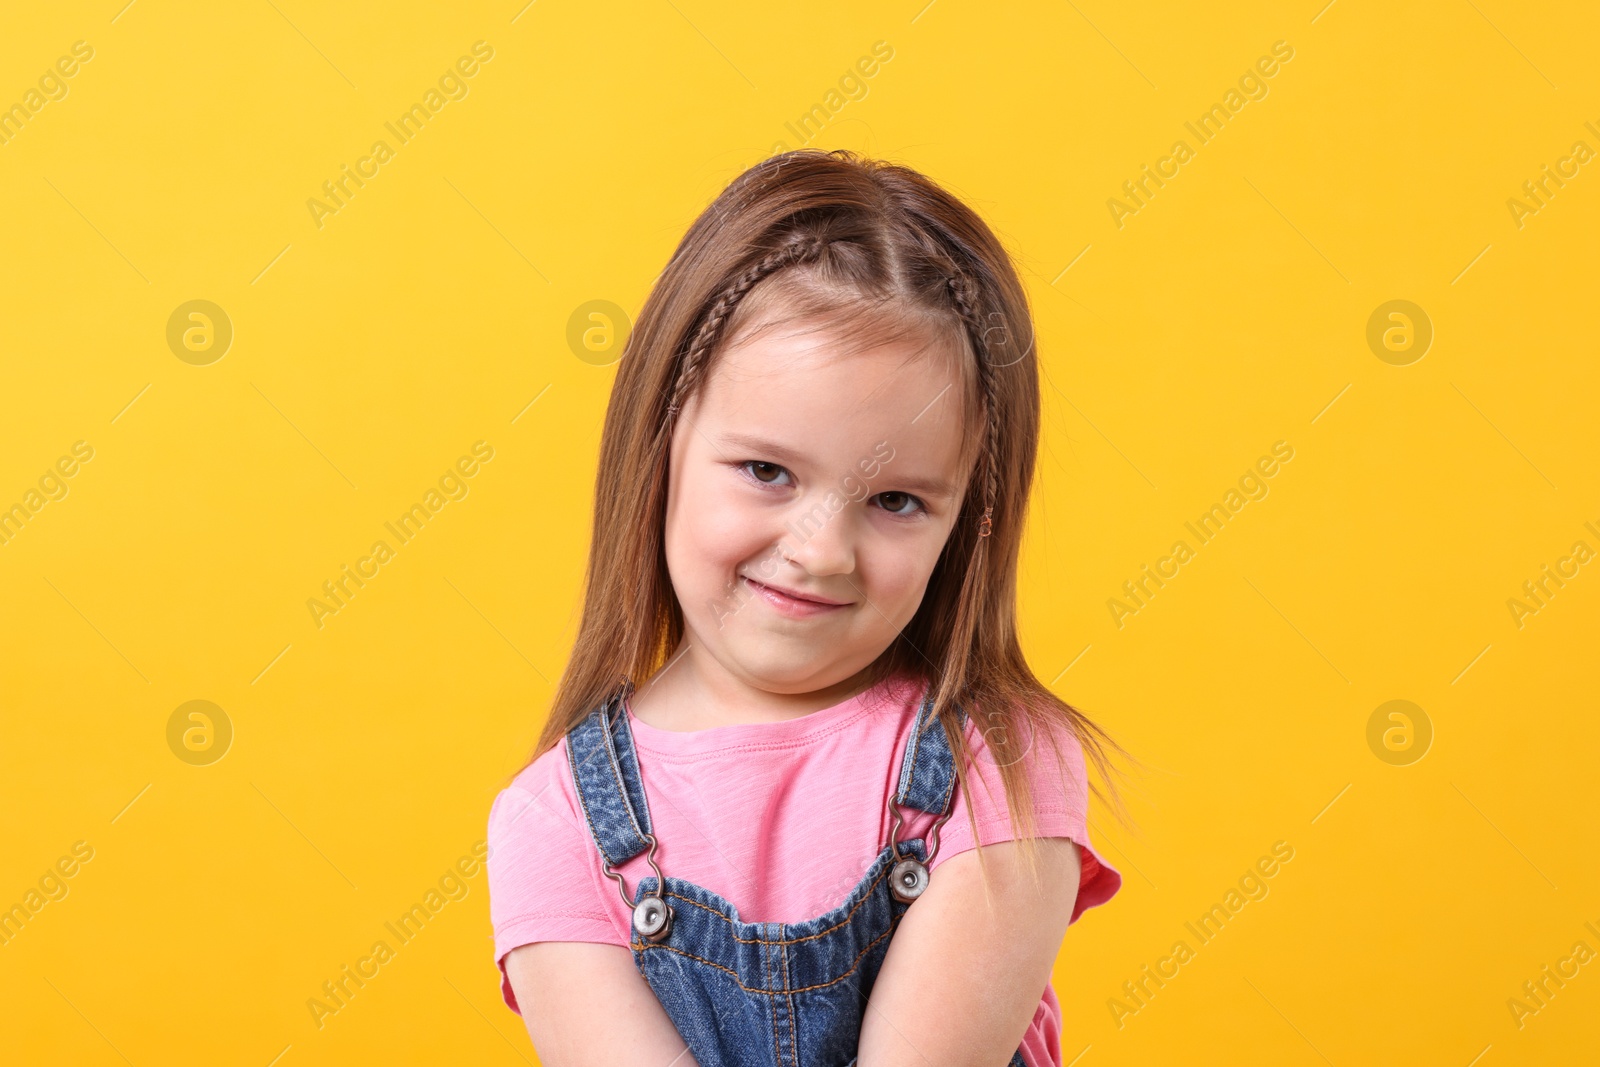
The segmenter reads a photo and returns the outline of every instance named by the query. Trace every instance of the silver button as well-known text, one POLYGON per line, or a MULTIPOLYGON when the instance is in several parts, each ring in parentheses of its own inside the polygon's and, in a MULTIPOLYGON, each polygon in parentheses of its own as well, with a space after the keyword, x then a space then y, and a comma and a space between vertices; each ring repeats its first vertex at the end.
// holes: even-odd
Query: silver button
POLYGON ((665 938, 669 932, 672 918, 672 910, 660 897, 650 896, 640 901, 634 908, 632 922, 634 929, 641 937, 654 942, 665 938))
POLYGON ((912 858, 902 860, 893 867, 890 877, 890 886, 895 899, 908 903, 918 898, 925 890, 929 883, 929 872, 922 863, 912 858))

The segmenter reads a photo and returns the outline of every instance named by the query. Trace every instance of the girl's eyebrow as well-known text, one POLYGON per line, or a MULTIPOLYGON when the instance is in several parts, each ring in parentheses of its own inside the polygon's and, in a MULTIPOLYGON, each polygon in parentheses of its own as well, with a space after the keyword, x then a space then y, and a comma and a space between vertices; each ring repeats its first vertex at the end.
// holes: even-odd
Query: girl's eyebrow
MULTIPOLYGON (((803 466, 806 462, 805 457, 784 446, 757 436, 737 433, 721 433, 721 451, 743 450, 768 456, 786 465, 803 466)), ((956 489, 948 480, 936 477, 901 476, 897 474, 885 474, 881 471, 870 480, 886 477, 900 490, 911 491, 927 496, 953 498, 956 494, 956 489)))
POLYGON ((771 456, 786 464, 803 465, 804 457, 784 446, 756 436, 737 433, 722 433, 720 450, 725 452, 731 449, 760 453, 771 456))

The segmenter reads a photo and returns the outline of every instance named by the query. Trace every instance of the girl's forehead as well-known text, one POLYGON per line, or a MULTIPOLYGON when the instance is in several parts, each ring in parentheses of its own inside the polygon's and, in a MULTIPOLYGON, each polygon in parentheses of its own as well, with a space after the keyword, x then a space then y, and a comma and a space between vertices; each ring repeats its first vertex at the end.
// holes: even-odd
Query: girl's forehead
POLYGON ((960 363, 918 337, 894 339, 862 349, 825 333, 768 334, 726 352, 713 366, 704 391, 704 414, 756 414, 772 420, 819 419, 836 422, 862 417, 890 420, 905 414, 902 409, 911 407, 909 418, 942 394, 951 402, 942 406, 952 411, 964 394, 960 363))
POLYGON ((961 361, 919 337, 898 338, 866 348, 840 344, 838 338, 821 331, 779 333, 771 330, 722 354, 696 401, 693 420, 712 452, 737 451, 761 440, 796 461, 850 465, 855 455, 883 441, 906 458, 900 465, 929 466, 928 477, 954 481, 963 461, 964 421, 961 361))
POLYGON ((827 324, 783 322, 735 337, 713 362, 707 382, 720 384, 726 391, 770 387, 776 382, 816 381, 819 385, 844 385, 853 380, 897 381, 908 384, 926 381, 961 381, 966 375, 958 338, 926 328, 917 329, 907 325, 864 332, 845 330, 827 324))

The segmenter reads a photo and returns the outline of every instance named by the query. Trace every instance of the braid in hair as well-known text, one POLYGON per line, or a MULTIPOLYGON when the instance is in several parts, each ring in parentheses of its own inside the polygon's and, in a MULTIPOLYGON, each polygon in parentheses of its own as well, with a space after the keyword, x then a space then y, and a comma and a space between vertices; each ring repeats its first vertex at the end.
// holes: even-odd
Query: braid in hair
POLYGON ((988 357, 986 333, 977 305, 975 288, 968 274, 956 266, 946 281, 959 314, 967 328, 975 349, 979 382, 984 397, 985 441, 982 468, 983 513, 980 521, 978 537, 990 536, 997 484, 999 455, 999 429, 991 365, 988 357))
POLYGON ((823 237, 807 234, 785 243, 749 267, 725 288, 710 307, 678 367, 664 418, 660 429, 662 434, 669 434, 676 415, 683 408, 685 398, 691 394, 703 373, 709 356, 719 340, 724 325, 739 303, 759 281, 784 268, 813 261, 819 257, 829 242, 823 237))

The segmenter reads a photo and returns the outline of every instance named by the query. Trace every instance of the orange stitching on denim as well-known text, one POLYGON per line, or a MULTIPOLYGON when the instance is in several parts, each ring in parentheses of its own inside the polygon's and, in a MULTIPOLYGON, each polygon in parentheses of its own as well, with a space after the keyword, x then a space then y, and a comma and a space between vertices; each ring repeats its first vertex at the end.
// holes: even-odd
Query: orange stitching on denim
MULTIPOLYGON (((774 1044, 774 1063, 779 1067, 783 1067, 783 1060, 779 1042, 779 1032, 777 1018, 777 1007, 775 1003, 769 1001, 768 1006, 770 1014, 774 1044)), ((772 984, 770 971, 771 951, 770 942, 762 940, 765 950, 762 955, 763 963, 763 975, 766 986, 770 989, 772 984)), ((766 924, 761 924, 763 930, 766 924)))
MULTIPOLYGON (((815 934, 800 938, 769 941, 758 937, 753 939, 741 938, 736 934, 731 935, 736 942, 747 944, 796 944, 821 937, 830 933, 849 923, 854 914, 866 903, 872 891, 890 872, 890 868, 886 866, 868 888, 867 893, 838 924, 815 934)), ((691 898, 669 891, 666 895, 696 906, 721 919, 731 927, 734 921, 718 910, 691 898)))
POLYGON ((782 949, 783 955, 785 989, 787 993, 787 1002, 791 1040, 791 1051, 795 1067, 799 1067, 798 1043, 795 1028, 795 1007, 793 999, 793 993, 790 989, 787 942, 782 949))
POLYGON ((824 988, 837 984, 855 972, 862 958, 876 946, 878 942, 893 935, 901 917, 892 917, 889 929, 869 943, 853 961, 850 969, 831 981, 784 991, 754 989, 744 985, 737 972, 722 965, 664 943, 646 943, 641 940, 632 942, 632 946, 642 954, 652 950, 665 950, 700 962, 729 974, 744 992, 772 996, 781 993, 801 993, 824 988))

